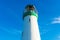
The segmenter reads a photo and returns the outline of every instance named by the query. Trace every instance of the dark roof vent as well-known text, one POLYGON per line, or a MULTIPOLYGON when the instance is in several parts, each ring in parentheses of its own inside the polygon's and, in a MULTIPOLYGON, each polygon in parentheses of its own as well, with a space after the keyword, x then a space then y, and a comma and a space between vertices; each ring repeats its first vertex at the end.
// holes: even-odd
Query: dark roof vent
POLYGON ((26 10, 34 10, 34 8, 35 10, 34 5, 28 5, 24 8, 26 8, 26 10))

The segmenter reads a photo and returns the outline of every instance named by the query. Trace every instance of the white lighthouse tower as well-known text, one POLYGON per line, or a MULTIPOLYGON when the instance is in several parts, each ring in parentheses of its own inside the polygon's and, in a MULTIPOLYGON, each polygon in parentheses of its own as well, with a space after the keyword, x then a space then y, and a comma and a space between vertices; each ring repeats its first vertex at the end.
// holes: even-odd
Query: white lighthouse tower
POLYGON ((40 36, 39 27, 38 29, 38 24, 37 19, 38 21, 38 15, 36 11, 35 12, 35 7, 32 5, 28 5, 24 8, 26 9, 23 15, 24 26, 23 29, 24 27, 22 34, 22 40, 41 40, 40 36))

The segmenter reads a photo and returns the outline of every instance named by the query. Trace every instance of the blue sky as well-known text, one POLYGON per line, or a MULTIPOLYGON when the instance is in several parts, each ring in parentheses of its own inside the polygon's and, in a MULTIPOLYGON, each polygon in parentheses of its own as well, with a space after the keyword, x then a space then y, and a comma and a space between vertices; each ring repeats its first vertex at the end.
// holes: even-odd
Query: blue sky
POLYGON ((23 22, 22 17, 24 9, 27 4, 31 4, 35 5, 38 12, 39 17, 38 20, 39 27, 41 35, 41 40, 60 40, 60 0, 0 0, 0 40, 21 40, 21 35, 22 31, 23 27, 22 29, 23 25, 23 22))

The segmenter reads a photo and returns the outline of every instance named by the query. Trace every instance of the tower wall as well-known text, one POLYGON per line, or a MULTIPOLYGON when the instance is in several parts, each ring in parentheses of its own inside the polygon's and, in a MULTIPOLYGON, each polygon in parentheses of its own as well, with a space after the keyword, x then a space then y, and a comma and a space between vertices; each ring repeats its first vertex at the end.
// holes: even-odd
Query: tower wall
POLYGON ((39 29, 38 26, 37 17, 33 15, 29 15, 25 17, 24 18, 24 28, 23 32, 22 37, 23 40, 41 40, 40 37, 39 29))

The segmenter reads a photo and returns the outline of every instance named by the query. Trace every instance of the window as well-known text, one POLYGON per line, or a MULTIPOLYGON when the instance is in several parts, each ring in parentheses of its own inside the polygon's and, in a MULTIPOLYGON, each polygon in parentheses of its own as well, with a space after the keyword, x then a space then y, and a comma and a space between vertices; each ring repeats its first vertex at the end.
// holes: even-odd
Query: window
POLYGON ((29 21, 30 23, 30 19, 29 17, 29 21))

